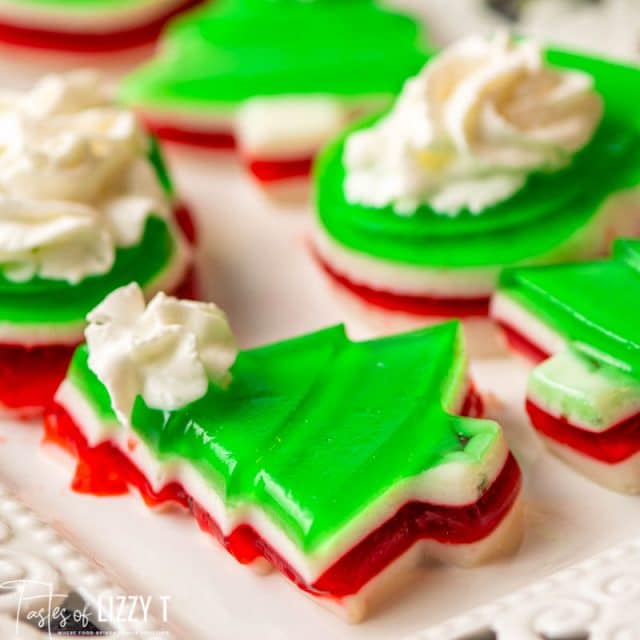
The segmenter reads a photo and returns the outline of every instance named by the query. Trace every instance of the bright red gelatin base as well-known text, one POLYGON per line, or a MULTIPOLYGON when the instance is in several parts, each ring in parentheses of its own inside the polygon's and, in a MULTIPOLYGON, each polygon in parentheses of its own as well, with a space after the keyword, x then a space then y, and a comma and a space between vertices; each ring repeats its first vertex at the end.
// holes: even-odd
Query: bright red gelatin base
POLYGON ((292 179, 308 177, 311 173, 314 157, 307 157, 277 161, 247 158, 246 163, 250 172, 258 181, 266 184, 279 182, 292 179))
POLYGON ((149 45, 157 39, 167 22, 180 13, 200 4, 204 0, 185 0, 180 4, 148 22, 110 31, 59 31, 12 22, 10 18, 0 19, 0 41, 10 45, 42 50, 53 50, 76 53, 109 53, 149 45))
POLYGON ((468 318, 473 317, 484 317, 488 315, 490 297, 466 298, 443 298, 397 294, 390 292, 374 289, 367 286, 355 283, 343 275, 337 272, 316 254, 316 258, 322 268, 336 284, 367 303, 394 312, 399 312, 417 316, 445 318, 450 317, 468 318))
POLYGON ((65 374, 76 346, 65 345, 41 346, 30 348, 19 345, 0 345, 0 406, 13 412, 19 417, 28 418, 38 414, 52 399, 65 374))
POLYGON ((197 246, 198 239, 196 223, 188 206, 183 203, 180 203, 174 206, 174 217, 177 224, 184 234, 187 240, 192 247, 197 246))
POLYGON ((146 129, 150 131, 159 138, 167 142, 209 150, 230 150, 236 148, 236 142, 235 137, 231 131, 220 130, 216 131, 210 130, 201 130, 182 127, 173 123, 149 116, 143 112, 140 115, 145 125, 146 129))
POLYGON ((526 409, 532 423, 536 429, 547 437, 597 460, 610 464, 614 464, 622 462, 640 451, 640 413, 633 416, 619 423, 600 433, 592 432, 570 423, 566 418, 553 416, 527 398, 526 409))
MULTIPOLYGON (((108 442, 90 449, 81 431, 62 407, 53 406, 45 416, 45 440, 62 446, 79 460, 72 486, 75 491, 104 495, 125 493, 129 486, 135 487, 150 506, 173 502, 190 509, 200 528, 214 536, 239 562, 246 564, 263 557, 300 588, 313 595, 337 600, 356 593, 367 583, 420 539, 430 539, 446 544, 469 544, 487 537, 505 517, 513 505, 520 491, 521 475, 515 459, 510 455, 498 476, 476 503, 452 507, 419 502, 408 502, 393 516, 352 548, 310 585, 250 525, 240 525, 229 536, 224 536, 218 525, 206 510, 189 496, 180 484, 172 483, 158 493, 153 491, 145 477, 121 451, 108 442)), ((478 409, 478 402, 470 398, 465 405, 478 409)))

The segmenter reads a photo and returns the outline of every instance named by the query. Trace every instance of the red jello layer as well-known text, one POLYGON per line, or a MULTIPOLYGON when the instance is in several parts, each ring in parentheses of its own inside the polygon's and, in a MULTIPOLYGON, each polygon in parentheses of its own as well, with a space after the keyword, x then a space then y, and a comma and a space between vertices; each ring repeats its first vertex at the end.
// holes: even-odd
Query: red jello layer
POLYGON ((189 300, 199 300, 201 298, 195 266, 190 266, 181 284, 171 292, 168 293, 178 298, 189 300))
POLYGON ((357 593, 371 580, 420 540, 429 540, 452 545, 475 543, 489 536, 509 512, 519 494, 521 482, 520 469, 511 454, 500 473, 489 488, 476 503, 459 507, 449 507, 420 502, 407 502, 389 519, 341 557, 312 584, 306 583, 290 564, 249 525, 243 525, 234 530, 230 536, 224 537, 215 521, 201 506, 192 501, 191 509, 201 529, 213 535, 240 563, 249 563, 259 558, 264 558, 301 589, 317 597, 325 597, 338 600, 357 593))
POLYGON ((331 598, 337 600, 356 593, 367 583, 419 540, 430 539, 445 544, 469 544, 486 538, 500 523, 512 507, 520 491, 521 477, 518 466, 511 454, 498 476, 477 502, 468 505, 451 507, 419 502, 408 502, 393 516, 344 555, 311 585, 305 582, 292 566, 249 525, 240 525, 228 536, 224 536, 216 522, 202 506, 189 497, 181 485, 173 482, 158 493, 153 491, 145 477, 121 451, 109 443, 104 443, 93 449, 87 446, 86 439, 63 408, 58 406, 51 409, 45 417, 46 439, 62 446, 79 459, 73 486, 76 491, 105 495, 126 492, 128 485, 137 488, 149 506, 170 501, 189 507, 200 528, 214 536, 240 563, 250 563, 259 558, 264 558, 299 587, 315 596, 331 598))
POLYGON ((246 160, 249 170, 258 181, 267 184, 299 178, 304 178, 310 176, 314 158, 310 156, 301 158, 284 160, 272 160, 248 159, 246 160))
POLYGON ((552 356, 542 349, 509 325, 497 319, 497 323, 501 329, 510 348, 535 364, 539 364, 552 356))
POLYGON ((181 127, 180 125, 166 121, 142 113, 141 116, 146 128, 163 141, 204 149, 213 150, 230 150, 236 148, 236 142, 234 134, 228 130, 199 130, 195 128, 181 127))
POLYGON ((153 43, 159 36, 167 22, 180 13, 200 4, 204 0, 184 0, 182 3, 147 22, 113 30, 61 31, 14 22, 8 17, 0 20, 0 41, 10 45, 43 50, 53 50, 77 53, 107 53, 139 47, 153 43))
POLYGON ((41 346, 29 348, 19 345, 0 345, 0 406, 15 412, 19 417, 30 418, 51 401, 60 383, 65 375, 75 347, 65 345, 41 346))
POLYGON ((196 223, 188 206, 183 203, 180 203, 174 206, 174 217, 177 224, 182 231, 190 245, 193 247, 197 246, 198 238, 196 223))
MULTIPOLYGON (((95 447, 90 447, 86 439, 65 410, 54 403, 48 406, 44 418, 44 442, 58 445, 74 456, 78 460, 72 484, 72 488, 75 492, 100 496, 112 496, 128 493, 130 486, 136 487, 145 501, 150 506, 158 506, 166 502, 174 502, 188 509, 190 500, 180 485, 173 483, 166 486, 159 492, 154 491, 144 475, 138 470, 120 450, 107 441, 95 447)), ((132 441, 129 446, 133 448, 136 444, 132 441)))
POLYGON ((482 396, 477 391, 474 385, 471 384, 464 400, 463 405, 459 413, 464 416, 475 418, 482 418, 484 414, 484 404, 482 396))
POLYGON ((466 318, 488 316, 490 297, 466 298, 443 298, 423 296, 404 295, 371 288, 365 285, 355 283, 345 276, 337 272, 316 254, 316 258, 323 269, 335 283, 367 303, 389 311, 406 313, 411 315, 429 317, 453 317, 466 318))
POLYGON ((527 398, 526 409, 532 423, 538 431, 553 440, 597 460, 610 464, 623 462, 640 451, 640 413, 633 416, 617 424, 602 432, 591 432, 571 423, 564 417, 553 416, 527 398))

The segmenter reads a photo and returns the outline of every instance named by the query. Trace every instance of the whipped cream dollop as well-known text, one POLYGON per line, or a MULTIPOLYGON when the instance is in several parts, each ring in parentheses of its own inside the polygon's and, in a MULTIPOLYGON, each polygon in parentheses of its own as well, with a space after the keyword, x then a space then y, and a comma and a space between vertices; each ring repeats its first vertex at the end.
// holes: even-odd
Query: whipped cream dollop
POLYGON ((215 304, 182 300, 159 293, 146 305, 143 293, 138 284, 132 283, 113 292, 87 316, 88 324, 85 334, 89 352, 89 366, 108 390, 114 411, 122 422, 128 425, 136 397, 140 395, 149 407, 165 410, 174 410, 205 396, 210 382, 224 386, 230 381, 229 369, 237 357, 237 348, 225 314, 215 304))
POLYGON ((113 105, 98 74, 87 70, 61 75, 47 76, 27 93, 0 93, 0 270, 9 278, 19 281, 27 280, 36 275, 76 283, 86 277, 108 272, 114 263, 116 248, 137 244, 143 235, 146 219, 151 213, 169 219, 170 203, 147 156, 149 141, 133 113, 113 105))
POLYGON ((393 109, 370 128, 353 133, 347 140, 344 157, 346 171, 345 194, 348 201, 376 207, 392 205, 397 214, 408 215, 425 203, 441 214, 455 215, 465 208, 475 214, 511 196, 525 184, 528 175, 535 171, 552 172, 568 165, 573 155, 591 139, 603 113, 603 99, 595 92, 592 77, 584 73, 553 68, 545 64, 541 49, 534 42, 513 40, 507 33, 500 33, 490 38, 473 36, 454 44, 428 63, 418 75, 407 82, 393 109))

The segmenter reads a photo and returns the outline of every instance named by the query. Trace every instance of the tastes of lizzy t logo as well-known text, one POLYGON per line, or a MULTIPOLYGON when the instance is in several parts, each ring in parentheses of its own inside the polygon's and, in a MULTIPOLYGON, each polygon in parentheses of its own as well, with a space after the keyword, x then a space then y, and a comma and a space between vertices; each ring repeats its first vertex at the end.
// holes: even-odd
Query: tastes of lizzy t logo
POLYGON ((55 631, 63 633, 73 625, 77 630, 89 629, 91 624, 91 618, 88 607, 70 612, 61 605, 66 598, 66 593, 56 593, 51 583, 32 580, 22 579, 6 581, 0 584, 0 592, 13 595, 15 602, 15 638, 21 637, 20 628, 22 622, 28 622, 34 627, 46 633, 51 637, 55 631))
MULTIPOLYGON (((56 593, 51 583, 28 580, 13 580, 0 583, 0 594, 10 594, 14 596, 16 609, 15 620, 15 638, 21 638, 20 625, 25 622, 47 634, 50 640, 57 636, 74 637, 106 637, 117 634, 119 638, 126 635, 126 629, 150 621, 152 607, 157 617, 158 627, 168 623, 170 596, 151 596, 106 594, 99 597, 94 608, 82 602, 80 607, 68 608, 63 604, 67 598, 67 593, 56 593)), ((158 637, 159 632, 156 628, 153 632, 154 637, 158 637)))

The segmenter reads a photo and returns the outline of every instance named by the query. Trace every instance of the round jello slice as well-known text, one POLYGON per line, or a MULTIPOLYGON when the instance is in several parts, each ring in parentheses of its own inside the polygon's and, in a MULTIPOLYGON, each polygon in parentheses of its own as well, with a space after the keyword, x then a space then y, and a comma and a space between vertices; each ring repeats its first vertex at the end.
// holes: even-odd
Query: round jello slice
POLYGON ((498 291, 492 302, 492 315, 504 330, 508 342, 514 350, 524 355, 536 365, 529 377, 526 408, 534 427, 551 450, 580 472, 610 489, 626 493, 640 493, 640 334, 637 315, 631 302, 639 290, 640 240, 617 240, 612 258, 595 262, 515 269, 504 272, 498 291))
POLYGON ((157 39, 167 22, 182 12, 201 4, 203 0, 0 0, 0 44, 38 51, 78 54, 110 54, 150 45, 157 39))
POLYGON ((315 256, 337 291, 360 313, 358 318, 383 330, 392 331, 452 316, 461 317, 472 331, 484 332, 490 297, 503 268, 514 265, 554 263, 606 254, 612 236, 640 234, 640 123, 626 87, 640 83, 639 69, 557 50, 542 50, 533 43, 499 35, 489 39, 476 37, 461 41, 432 59, 417 77, 410 79, 392 111, 362 122, 333 142, 320 157, 315 170, 317 221, 313 244, 315 256))
POLYGON ((356 117, 387 106, 400 89, 405 78, 418 70, 431 50, 417 22, 372 0, 279 0, 217 0, 170 25, 155 58, 125 79, 121 95, 124 102, 140 111, 152 130, 163 139, 204 149, 226 149, 237 147, 249 170, 261 185, 287 189, 308 176, 312 160, 319 148, 356 117))
POLYGON ((64 374, 74 348, 82 341, 86 315, 106 294, 133 279, 150 295, 160 290, 180 290, 186 294, 195 294, 189 245, 181 226, 194 235, 188 210, 176 202, 157 146, 140 127, 134 114, 111 105, 99 80, 93 73, 77 72, 62 76, 48 76, 29 92, 4 94, 0 114, 4 134, 0 157, 0 410, 23 418, 38 414, 51 399, 64 374))
POLYGON ((385 601, 407 573, 428 558, 468 567, 508 553, 517 548, 522 532, 521 476, 499 425, 479 417, 483 407, 468 378, 464 346, 459 324, 451 322, 416 332, 368 342, 352 342, 339 326, 238 353, 224 315, 213 304, 189 303, 159 294, 146 307, 139 287, 129 286, 112 293, 89 317, 87 344, 79 347, 45 421, 48 440, 60 444, 79 459, 72 488, 101 496, 136 488, 149 505, 169 503, 188 509, 202 529, 216 538, 241 564, 270 564, 314 600, 354 621, 361 619, 373 603, 385 601))

